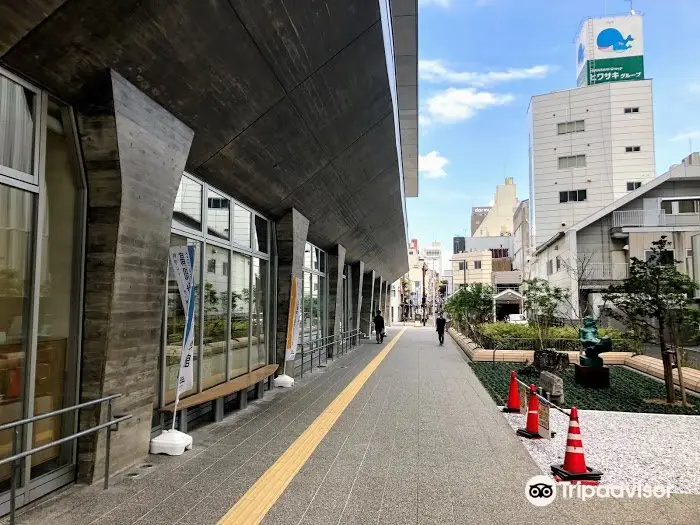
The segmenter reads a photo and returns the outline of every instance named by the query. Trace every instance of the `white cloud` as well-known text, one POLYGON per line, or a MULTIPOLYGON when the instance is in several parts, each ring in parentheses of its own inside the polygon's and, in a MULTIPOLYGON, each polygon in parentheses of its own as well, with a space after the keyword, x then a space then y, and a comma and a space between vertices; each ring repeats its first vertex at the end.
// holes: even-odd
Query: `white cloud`
POLYGON ((670 139, 669 140, 673 142, 686 141, 696 139, 700 139, 700 130, 697 130, 678 134, 670 139))
POLYGON ((501 94, 478 90, 474 88, 449 88, 430 97, 426 104, 424 114, 431 122, 436 121, 447 123, 470 119, 478 111, 494 106, 502 106, 511 103, 515 97, 509 94, 501 94))
POLYGON ((419 0, 418 3, 419 6, 426 6, 435 5, 441 7, 445 7, 445 8, 450 6, 451 0, 419 0))
POLYGON ((536 65, 529 68, 509 68, 504 71, 491 71, 483 73, 466 71, 458 71, 449 67, 441 60, 419 60, 419 75, 421 80, 433 83, 453 83, 469 85, 478 87, 521 80, 543 78, 553 71, 554 67, 547 65, 536 65))
POLYGON ((419 172, 424 174, 425 178, 433 179, 448 176, 444 169, 450 161, 445 157, 441 156, 438 151, 434 150, 424 156, 419 154, 419 172))

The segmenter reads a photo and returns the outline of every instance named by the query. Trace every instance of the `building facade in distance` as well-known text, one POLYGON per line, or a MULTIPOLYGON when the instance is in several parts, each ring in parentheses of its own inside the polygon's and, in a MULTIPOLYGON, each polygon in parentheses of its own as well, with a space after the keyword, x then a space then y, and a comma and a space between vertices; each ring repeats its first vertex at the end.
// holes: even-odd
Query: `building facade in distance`
MULTIPOLYGON (((503 184, 499 184, 496 189, 495 195, 493 200, 494 204, 489 208, 487 213, 481 218, 476 228, 472 233, 472 237, 481 237, 511 235, 513 230, 513 225, 512 220, 513 214, 518 204, 517 193, 517 189, 512 177, 507 177, 503 184)), ((474 225, 474 212, 472 215, 472 225, 474 225)), ((475 208, 479 210, 486 210, 486 208, 475 208)))

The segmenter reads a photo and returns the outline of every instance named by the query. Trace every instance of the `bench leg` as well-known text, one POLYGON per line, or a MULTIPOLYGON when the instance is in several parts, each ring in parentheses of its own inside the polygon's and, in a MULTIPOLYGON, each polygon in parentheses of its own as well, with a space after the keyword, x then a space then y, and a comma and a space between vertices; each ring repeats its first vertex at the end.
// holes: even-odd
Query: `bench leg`
POLYGON ((179 431, 183 433, 187 433, 187 409, 185 408, 178 411, 180 412, 180 416, 178 424, 179 431))
POLYGON ((263 398, 264 394, 264 380, 257 383, 256 382, 255 389, 255 399, 258 400, 263 398))
POLYGON ((237 394, 238 398, 237 399, 237 407, 238 409, 242 409, 246 408, 247 404, 247 389, 246 389, 239 391, 237 394))
POLYGON ((222 397, 214 400, 213 405, 213 421, 218 422, 222 421, 224 417, 224 398, 222 397))

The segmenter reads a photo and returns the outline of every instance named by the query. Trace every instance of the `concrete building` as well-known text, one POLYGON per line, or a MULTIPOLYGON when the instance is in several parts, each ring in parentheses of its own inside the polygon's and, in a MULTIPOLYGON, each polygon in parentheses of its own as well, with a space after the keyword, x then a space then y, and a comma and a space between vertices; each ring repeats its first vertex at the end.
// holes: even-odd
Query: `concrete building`
MULTIPOLYGON (((508 177, 503 184, 498 184, 493 201, 494 203, 472 233, 472 237, 481 237, 510 235, 513 231, 513 214, 518 204, 517 193, 517 189, 512 177, 508 177)), ((472 215, 472 224, 474 224, 474 215, 472 215)))
POLYGON ((534 246, 539 246, 559 231, 563 231, 638 187, 654 178, 654 124, 651 80, 611 83, 578 88, 534 97, 530 106, 531 127, 530 142, 530 213, 534 246))
POLYGON ((445 280, 447 284, 446 291, 446 295, 447 297, 451 296, 454 292, 454 277, 452 268, 444 270, 444 275, 441 280, 445 280))
POLYGON ((455 291, 466 284, 472 284, 479 283, 491 285, 494 260, 490 250, 480 250, 467 252, 460 254, 454 254, 451 260, 452 266, 453 286, 455 291))
POLYGON ((453 253, 461 253, 465 251, 466 250, 465 237, 463 236, 457 236, 453 237, 453 253))
POLYGON ((491 208, 490 206, 483 206, 479 207, 473 207, 471 215, 471 235, 474 236, 478 230, 480 226, 488 214, 491 208))
POLYGON ((514 269, 523 271, 527 274, 526 268, 531 251, 530 242, 529 207, 529 200, 525 200, 520 202, 513 216, 513 265, 514 269))
POLYGON ((630 260, 634 257, 644 260, 652 242, 665 235, 672 244, 673 258, 678 261, 678 270, 695 278, 692 237, 700 231, 700 154, 694 153, 666 173, 650 181, 557 235, 533 253, 532 273, 570 291, 572 305, 562 305, 562 314, 576 317, 598 312, 602 292, 611 284, 619 282, 627 277, 630 260))
POLYGON ((655 157, 652 82, 644 79, 642 18, 632 11, 631 15, 589 19, 582 24, 576 44, 578 88, 534 96, 529 107, 530 126, 530 223, 532 244, 536 249, 554 236, 614 202, 653 178, 655 174, 655 157), (609 40, 622 33, 628 37, 624 45, 614 45, 609 40))
POLYGON ((430 247, 425 248, 422 252, 425 262, 432 271, 439 275, 443 275, 442 249, 440 241, 433 241, 430 247))
POLYGON ((502 258, 512 256, 514 247, 514 238, 510 235, 505 236, 473 237, 467 237, 465 240, 465 252, 489 250, 491 251, 494 258, 502 258))
MULTIPOLYGON (((0 425, 115 394, 114 414, 132 414, 112 438, 111 471, 124 469, 146 458, 151 436, 170 426, 185 322, 177 284, 168 269, 170 246, 195 246, 194 277, 196 305, 192 389, 179 396, 190 407, 177 413, 182 430, 195 420, 218 419, 233 406, 244 407, 250 395, 263 395, 264 383, 284 363, 292 276, 302 284, 300 343, 307 349, 323 338, 359 330, 368 331, 373 310, 388 308, 391 283, 408 270, 405 198, 417 195, 417 1, 331 1, 323 4, 229 1, 119 2, 77 0, 5 2, 0 43, 0 382, 3 386, 0 425)), ((92 484, 102 476, 105 458, 102 432, 21 459, 17 503, 22 506, 76 480, 92 484)), ((54 416, 23 428, 17 452, 50 443, 107 419, 105 404, 54 416)), ((0 514, 8 511, 9 468, 0 468, 0 514)), ((12 451, 12 430, 0 434, 0 447, 12 451)), ((295 375, 299 362, 289 362, 286 373, 295 375)))

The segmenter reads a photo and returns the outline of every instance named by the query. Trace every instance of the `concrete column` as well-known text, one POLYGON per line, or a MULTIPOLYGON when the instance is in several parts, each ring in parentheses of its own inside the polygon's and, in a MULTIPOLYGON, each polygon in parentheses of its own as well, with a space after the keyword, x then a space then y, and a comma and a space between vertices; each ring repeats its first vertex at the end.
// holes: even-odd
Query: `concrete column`
POLYGON ((385 298, 385 317, 387 326, 391 326, 391 289, 392 283, 387 282, 385 298))
POLYGON ((380 294, 380 298, 378 302, 378 309, 382 311, 382 315, 385 319, 386 324, 386 287, 387 283, 385 279, 381 277, 380 294))
MULTIPOLYGON (((93 86, 102 103, 89 108, 76 108, 88 187, 83 340, 82 344, 81 399, 85 401, 117 393, 126 394, 115 403, 114 414, 134 414, 132 419, 120 425, 118 432, 111 435, 111 472, 123 469, 145 457, 148 453, 154 397, 162 336, 161 331, 173 205, 193 138, 194 132, 114 71, 109 71, 93 86)), ((79 440, 78 480, 91 484, 102 477, 104 465, 104 432, 79 440)), ((81 411, 80 424, 83 429, 106 419, 106 407, 81 411)))
POLYGON ((349 273, 350 309, 350 329, 361 330, 361 316, 363 312, 362 306, 363 298, 364 262, 360 261, 351 266, 349 273))
MULTIPOLYGON (((341 329, 341 322, 343 311, 342 299, 343 289, 343 273, 345 262, 346 249, 341 245, 337 245, 335 249, 328 253, 328 262, 326 272, 328 287, 328 335, 333 336, 340 333, 341 329)), ((335 345, 329 349, 329 356, 334 355, 335 345)))
POLYGON ((381 295, 382 283, 383 279, 377 275, 374 283, 373 294, 373 299, 371 316, 372 318, 375 316, 378 309, 381 309, 381 295))
MULTIPOLYGON (((276 347, 277 361, 280 365, 279 374, 283 371, 288 322, 289 318, 291 279, 293 275, 301 282, 303 275, 303 260, 309 225, 309 220, 295 209, 290 209, 285 215, 276 222, 276 251, 278 259, 277 284, 277 302, 276 347)), ((286 365, 286 373, 290 376, 294 376, 294 363, 290 361, 286 365)))
POLYGON ((365 334, 370 337, 372 333, 373 327, 372 321, 373 317, 374 284, 376 279, 376 275, 373 269, 371 272, 364 273, 362 291, 362 328, 365 334))

